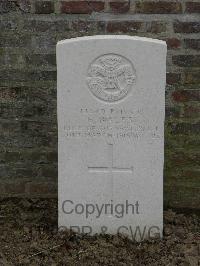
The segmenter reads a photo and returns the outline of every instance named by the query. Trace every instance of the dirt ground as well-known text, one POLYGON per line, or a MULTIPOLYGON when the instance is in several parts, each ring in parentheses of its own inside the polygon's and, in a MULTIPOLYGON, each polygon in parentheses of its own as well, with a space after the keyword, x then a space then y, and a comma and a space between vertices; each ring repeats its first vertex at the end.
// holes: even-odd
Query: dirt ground
POLYGON ((145 241, 141 243, 135 243, 122 236, 101 235, 92 237, 73 234, 68 231, 60 233, 57 232, 57 204, 56 200, 48 200, 6 199, 0 200, 0 265, 32 265, 36 266, 77 265, 135 265, 158 265, 173 266, 177 265, 188 266, 200 266, 200 216, 193 214, 178 214, 171 210, 165 211, 164 216, 165 223, 163 240, 159 240, 145 241))

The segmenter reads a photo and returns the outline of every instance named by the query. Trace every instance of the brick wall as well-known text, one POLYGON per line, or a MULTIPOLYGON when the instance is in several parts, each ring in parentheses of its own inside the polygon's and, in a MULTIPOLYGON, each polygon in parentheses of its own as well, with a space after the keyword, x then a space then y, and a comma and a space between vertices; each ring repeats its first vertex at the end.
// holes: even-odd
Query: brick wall
POLYGON ((165 205, 178 208, 199 208, 200 196, 200 172, 199 166, 200 156, 199 152, 200 136, 199 132, 200 126, 199 114, 200 108, 199 98, 200 68, 200 1, 175 1, 165 0, 159 1, 142 0, 119 1, 121 0, 109 1, 96 0, 90 1, 62 1, 0 0, 0 7, 0 146, 0 188, 1 196, 53 197, 57 195, 57 133, 56 110, 56 72, 55 45, 58 40, 80 36, 102 34, 124 34, 151 37, 166 40, 168 45, 167 69, 166 106, 165 157, 165 205))

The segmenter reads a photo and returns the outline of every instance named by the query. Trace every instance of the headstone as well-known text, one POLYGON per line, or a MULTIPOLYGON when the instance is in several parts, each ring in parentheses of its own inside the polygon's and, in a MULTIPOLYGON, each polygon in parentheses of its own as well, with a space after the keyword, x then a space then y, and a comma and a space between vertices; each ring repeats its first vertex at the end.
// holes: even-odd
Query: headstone
POLYGON ((137 37, 110 35, 112 36, 99 36, 83 37, 60 41, 57 45, 58 95, 58 157, 59 189, 58 193, 59 201, 59 227, 66 227, 81 233, 87 233, 92 235, 98 233, 124 234, 137 241, 158 236, 162 237, 163 219, 163 178, 164 142, 165 85, 166 67, 166 43, 159 40, 137 37))

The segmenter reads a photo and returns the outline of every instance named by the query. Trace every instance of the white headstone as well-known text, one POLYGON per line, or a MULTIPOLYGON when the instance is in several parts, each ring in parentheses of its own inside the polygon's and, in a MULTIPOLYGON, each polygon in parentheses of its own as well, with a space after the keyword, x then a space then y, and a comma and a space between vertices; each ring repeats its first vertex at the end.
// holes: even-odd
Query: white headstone
POLYGON ((125 36, 112 36, 95 36, 78 38, 61 41, 57 43, 58 97, 58 155, 59 190, 58 194, 59 200, 59 226, 65 226, 81 233, 109 233, 113 234, 120 233, 127 235, 132 239, 138 241, 158 235, 162 236, 163 218, 163 173, 164 151, 164 123, 165 101, 166 49, 166 42, 145 38, 125 36))

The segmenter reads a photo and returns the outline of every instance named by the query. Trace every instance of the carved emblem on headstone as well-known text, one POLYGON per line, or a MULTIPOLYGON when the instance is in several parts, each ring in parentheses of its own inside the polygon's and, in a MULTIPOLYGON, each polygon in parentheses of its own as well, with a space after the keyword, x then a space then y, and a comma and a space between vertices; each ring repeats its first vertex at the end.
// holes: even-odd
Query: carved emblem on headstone
POLYGON ((129 60, 122 56, 114 54, 106 54, 99 57, 92 62, 89 67, 88 71, 87 82, 91 92, 99 99, 108 102, 114 102, 122 99, 128 94, 131 89, 135 79, 136 79, 136 73, 134 68, 132 64, 129 60))

